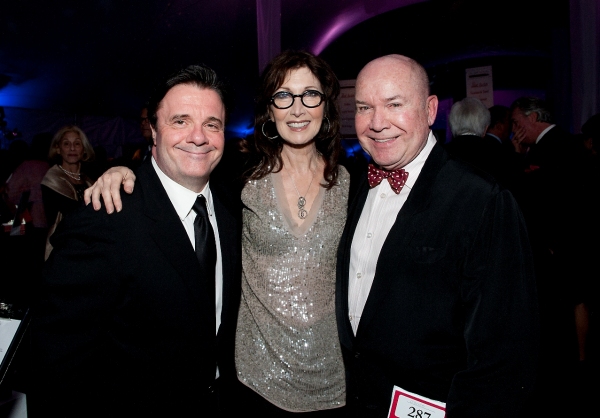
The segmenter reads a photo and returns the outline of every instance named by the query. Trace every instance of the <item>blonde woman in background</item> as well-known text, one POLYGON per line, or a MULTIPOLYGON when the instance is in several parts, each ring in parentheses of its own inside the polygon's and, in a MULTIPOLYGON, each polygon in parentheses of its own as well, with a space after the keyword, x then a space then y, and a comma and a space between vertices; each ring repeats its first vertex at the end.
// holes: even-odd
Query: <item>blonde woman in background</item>
POLYGON ((47 172, 42 181, 42 196, 49 229, 46 244, 45 259, 47 259, 52 249, 49 240, 61 219, 69 212, 78 207, 83 205, 83 193, 86 188, 91 186, 94 181, 82 172, 82 163, 92 161, 95 155, 93 148, 84 132, 77 125, 68 125, 61 128, 54 136, 51 143, 49 153, 49 159, 56 162, 47 172))

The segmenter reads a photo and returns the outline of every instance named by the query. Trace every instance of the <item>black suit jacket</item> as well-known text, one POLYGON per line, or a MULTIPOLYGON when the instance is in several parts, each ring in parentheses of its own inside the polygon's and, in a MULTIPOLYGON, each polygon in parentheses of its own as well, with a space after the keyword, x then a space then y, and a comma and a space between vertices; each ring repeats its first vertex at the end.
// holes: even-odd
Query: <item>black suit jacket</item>
MULTIPOLYGON (((542 137, 538 143, 531 146, 526 156, 526 165, 523 178, 523 193, 519 194, 518 198, 526 219, 538 266, 538 285, 545 294, 545 286, 550 285, 555 289, 553 298, 565 299, 567 292, 563 280, 545 279, 556 275, 571 274, 576 278, 585 273, 580 270, 581 262, 575 262, 575 255, 580 252, 586 241, 581 235, 589 228, 590 210, 586 208, 585 199, 591 188, 590 180, 584 173, 584 165, 574 137, 558 126, 554 126, 542 137), (567 252, 572 260, 566 264, 567 272, 558 272, 557 257, 567 252)), ((573 305, 568 305, 567 309, 571 310, 573 305)))
POLYGON ((448 152, 455 157, 467 162, 482 170, 492 174, 497 181, 514 192, 521 182, 520 177, 522 173, 522 163, 517 153, 503 145, 497 138, 487 135, 481 137, 474 135, 460 135, 455 137, 445 145, 448 152))
MULTIPOLYGON (((542 331, 541 335, 543 371, 553 378, 564 375, 569 367, 574 368, 579 361, 573 311, 575 305, 589 299, 589 285, 597 281, 598 272, 595 262, 598 253, 589 250, 596 248, 598 207, 596 200, 600 187, 597 181, 588 174, 576 140, 570 133, 555 125, 535 144, 531 146, 526 156, 527 165, 523 179, 523 192, 518 197, 526 220, 534 254, 538 292, 540 303, 542 331)), ((551 384, 555 381, 544 378, 542 382, 551 384)))
POLYGON ((464 163, 450 159, 442 144, 435 144, 408 198, 387 237, 378 259, 375 277, 355 337, 348 318, 348 277, 352 239, 368 193, 367 175, 363 175, 356 199, 350 205, 348 221, 339 247, 336 309, 340 339, 347 371, 347 400, 350 410, 361 416, 385 417, 388 412, 394 385, 430 398, 447 403, 447 417, 499 417, 516 416, 521 405, 532 388, 537 347, 538 319, 532 260, 524 222, 512 194, 464 163))
POLYGON ((561 166, 565 165, 569 166, 572 162, 566 159, 567 156, 573 156, 578 153, 577 143, 571 134, 567 132, 558 126, 554 126, 535 144, 531 146, 526 156, 526 161, 530 169, 532 165, 535 167, 548 167, 553 169, 557 169, 561 166))
POLYGON ((240 291, 240 211, 227 201, 224 188, 211 184, 223 259, 223 304, 220 329, 216 337, 213 305, 214 293, 207 291, 209 278, 202 277, 193 247, 152 165, 148 161, 137 170, 136 186, 133 195, 123 194, 123 211, 108 216, 104 209, 96 212, 90 205, 66 217, 52 239, 54 249, 44 268, 43 281, 31 326, 33 368, 31 393, 27 396, 32 416, 74 417, 107 416, 186 416, 201 414, 210 387, 214 383, 217 363, 223 380, 235 379, 233 341, 240 291))

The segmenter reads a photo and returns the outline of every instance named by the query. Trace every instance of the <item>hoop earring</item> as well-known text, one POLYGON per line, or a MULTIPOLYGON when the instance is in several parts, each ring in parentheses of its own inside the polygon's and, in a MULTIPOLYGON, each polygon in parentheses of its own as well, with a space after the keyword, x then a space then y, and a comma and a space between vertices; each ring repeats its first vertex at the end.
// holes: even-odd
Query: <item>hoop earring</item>
POLYGON ((272 136, 274 137, 269 137, 265 132, 264 128, 265 128, 266 121, 262 124, 261 131, 262 133, 267 139, 272 140, 278 138, 278 135, 272 136))
POLYGON ((329 119, 328 120, 327 116, 324 116, 324 118, 327 122, 327 130, 326 128, 325 134, 329 134, 329 133, 331 126, 329 119))

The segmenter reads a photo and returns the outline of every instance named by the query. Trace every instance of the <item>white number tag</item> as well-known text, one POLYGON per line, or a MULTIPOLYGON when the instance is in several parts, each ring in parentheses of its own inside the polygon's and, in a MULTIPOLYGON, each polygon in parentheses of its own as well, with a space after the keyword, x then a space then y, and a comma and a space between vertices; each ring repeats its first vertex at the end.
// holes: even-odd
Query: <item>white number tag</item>
POLYGON ((394 385, 388 418, 445 418, 445 403, 430 399, 408 391, 394 385))

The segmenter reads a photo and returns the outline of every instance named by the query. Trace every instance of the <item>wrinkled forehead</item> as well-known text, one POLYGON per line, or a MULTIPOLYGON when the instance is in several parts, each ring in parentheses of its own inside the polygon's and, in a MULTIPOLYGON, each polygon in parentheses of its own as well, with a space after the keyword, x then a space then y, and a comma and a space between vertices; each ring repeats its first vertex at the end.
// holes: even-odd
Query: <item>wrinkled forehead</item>
POLYGON ((383 97, 394 97, 400 95, 406 95, 423 91, 424 87, 418 73, 409 63, 393 58, 388 58, 375 61, 367 65, 359 74, 357 78, 356 89, 356 97, 367 94, 376 94, 383 97))
POLYGON ((225 106, 221 97, 218 92, 210 88, 194 84, 179 84, 174 86, 168 91, 160 102, 156 114, 162 113, 165 115, 175 112, 183 112, 200 111, 206 113, 211 113, 219 117, 224 119, 225 113, 225 106))
POLYGON ((363 82, 357 84, 355 92, 355 102, 373 105, 380 104, 384 104, 396 101, 417 103, 422 101, 423 97, 418 93, 413 84, 391 77, 390 78, 368 79, 363 82))
MULTIPOLYGON (((184 97, 191 98, 189 97, 199 96, 211 98, 209 101, 211 106, 218 106, 224 113, 223 117, 224 121, 227 117, 227 109, 221 91, 198 82, 186 82, 176 84, 169 88, 161 99, 155 103, 155 108, 152 112, 152 105, 149 109, 149 115, 157 117, 160 112, 164 112, 165 107, 171 107, 174 105, 182 105, 186 102, 182 101, 184 97), (216 97, 219 100, 211 100, 216 97)), ((204 99, 199 102, 206 107, 209 105, 204 99)), ((151 116, 150 121, 152 126, 153 121, 151 116)))

